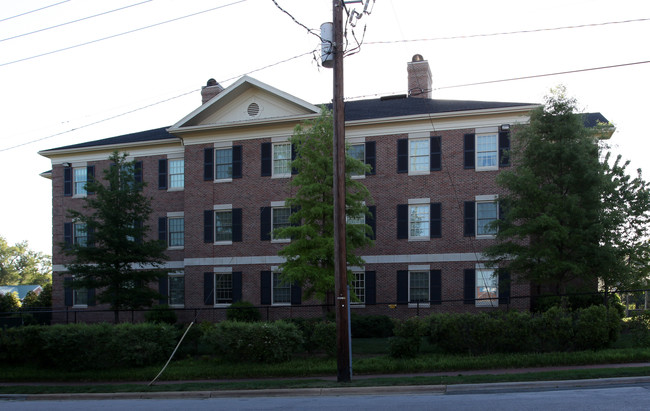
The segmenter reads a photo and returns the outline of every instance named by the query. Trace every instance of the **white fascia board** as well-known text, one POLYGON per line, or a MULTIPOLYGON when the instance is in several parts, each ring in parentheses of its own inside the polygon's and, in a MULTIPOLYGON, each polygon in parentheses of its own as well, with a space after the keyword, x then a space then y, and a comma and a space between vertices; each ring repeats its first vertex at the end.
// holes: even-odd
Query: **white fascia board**
POLYGON ((167 130, 170 133, 176 135, 183 135, 186 133, 197 131, 216 130, 220 130, 244 126, 244 127, 265 125, 268 124, 296 123, 312 119, 318 117, 319 113, 309 114, 288 117, 268 118, 257 120, 246 120, 226 123, 218 124, 210 124, 197 126, 185 127, 174 129, 173 127, 167 130))
MULTIPOLYGON (((145 141, 117 144, 92 146, 64 149, 51 149, 38 151, 38 154, 44 157, 49 158, 65 155, 72 155, 86 153, 94 151, 99 151, 103 152, 107 151, 112 152, 116 150, 120 151, 124 149, 135 147, 149 146, 166 145, 178 144, 182 147, 182 139, 177 136, 177 140, 169 139, 145 141)), ((177 147, 174 151, 178 151, 177 147)))

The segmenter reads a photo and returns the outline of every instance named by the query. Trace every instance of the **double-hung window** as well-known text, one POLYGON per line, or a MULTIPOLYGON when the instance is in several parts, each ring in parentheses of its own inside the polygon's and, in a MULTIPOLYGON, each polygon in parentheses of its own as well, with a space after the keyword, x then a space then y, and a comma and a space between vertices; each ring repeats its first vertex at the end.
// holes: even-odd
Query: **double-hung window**
POLYGON ((494 275, 494 270, 485 268, 479 264, 475 271, 476 275, 475 284, 475 307, 494 307, 498 306, 499 299, 498 292, 498 277, 494 275))
POLYGON ((184 188, 184 159, 173 159, 168 161, 169 171, 169 189, 180 189, 184 188))
POLYGON ((409 199, 407 204, 399 204, 397 207, 397 239, 407 239, 410 241, 426 241, 432 238, 439 238, 442 234, 442 210, 441 203, 430 203, 430 198, 422 198, 418 199, 409 199))
POLYGON ((233 300, 233 272, 217 272, 213 275, 215 275, 214 286, 215 304, 218 305, 232 304, 233 300))
POLYGON ((283 241, 289 240, 289 238, 282 236, 278 235, 276 231, 291 226, 290 222, 291 210, 289 207, 274 207, 271 209, 272 217, 272 240, 283 241))
POLYGON ((430 142, 428 137, 423 139, 409 139, 409 173, 414 174, 428 174, 430 170, 430 142))
POLYGON ((417 204, 409 205, 409 240, 429 239, 430 227, 430 206, 427 200, 427 204, 417 204))
POLYGON ((216 210, 214 214, 215 226, 215 243, 224 242, 232 242, 232 226, 233 228, 232 210, 216 210))
POLYGON ((494 227, 494 223, 498 218, 498 203, 493 201, 486 202, 476 202, 476 233, 477 237, 484 236, 494 236, 496 233, 496 227, 494 227))
POLYGON ((429 282, 430 278, 430 274, 429 270, 417 270, 409 270, 409 304, 428 305, 430 300, 430 286, 429 282))
POLYGON ((73 170, 74 192, 74 196, 86 196, 87 194, 86 188, 87 178, 87 167, 75 167, 73 170))
POLYGON ((365 271, 354 271, 352 274, 352 284, 351 288, 356 296, 356 301, 351 301, 351 304, 356 305, 365 305, 366 301, 366 284, 365 271))
POLYGON ((474 169, 478 171, 484 171, 497 170, 501 167, 505 167, 510 165, 510 138, 509 127, 504 126, 500 127, 489 127, 477 128, 474 133, 464 134, 464 169, 474 169))
POLYGON ((73 223, 73 240, 74 244, 85 248, 88 244, 88 232, 87 227, 85 223, 79 223, 75 222, 77 223, 73 223))
POLYGON ((291 143, 287 142, 282 143, 277 143, 273 144, 273 177, 291 177, 291 168, 292 156, 291 143))
POLYGON ((230 245, 235 242, 242 242, 242 208, 233 208, 231 204, 222 204, 220 205, 214 205, 212 210, 204 210, 204 242, 209 243, 214 243, 214 245, 230 245))
POLYGON ((168 219, 168 247, 184 247, 184 216, 169 216, 168 219))
POLYGON ((185 291, 184 272, 179 272, 177 273, 170 273, 167 278, 168 284, 168 305, 171 307, 184 307, 185 295, 185 291))
MULTIPOLYGON (((360 143, 356 144, 352 144, 348 147, 347 151, 347 155, 352 158, 357 160, 365 164, 366 160, 365 143, 360 143)), ((360 177, 365 176, 365 172, 354 171, 350 173, 351 177, 355 177, 359 178, 360 177)))
MULTIPOLYGON (((89 294, 87 288, 72 288, 72 305, 78 307, 84 307, 88 306, 89 300, 89 294)), ((74 282, 74 275, 71 281, 74 282)))
POLYGON ((233 151, 232 147, 228 148, 219 148, 215 149, 215 180, 227 180, 233 178, 233 151))
POLYGON ((498 169, 498 133, 488 133, 484 134, 476 134, 476 170, 494 170, 498 169))
POLYGON ((272 305, 291 305, 291 285, 281 279, 281 273, 278 271, 274 271, 272 274, 272 305))

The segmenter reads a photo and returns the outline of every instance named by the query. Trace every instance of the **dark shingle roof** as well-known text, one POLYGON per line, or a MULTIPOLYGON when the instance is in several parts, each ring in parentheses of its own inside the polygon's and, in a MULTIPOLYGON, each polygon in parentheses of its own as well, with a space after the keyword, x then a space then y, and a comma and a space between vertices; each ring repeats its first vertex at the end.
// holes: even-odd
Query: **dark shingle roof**
POLYGON ((97 140, 71 145, 56 148, 50 150, 60 150, 82 148, 133 143, 152 141, 170 139, 178 139, 178 137, 171 134, 166 131, 170 126, 137 132, 123 135, 97 140))

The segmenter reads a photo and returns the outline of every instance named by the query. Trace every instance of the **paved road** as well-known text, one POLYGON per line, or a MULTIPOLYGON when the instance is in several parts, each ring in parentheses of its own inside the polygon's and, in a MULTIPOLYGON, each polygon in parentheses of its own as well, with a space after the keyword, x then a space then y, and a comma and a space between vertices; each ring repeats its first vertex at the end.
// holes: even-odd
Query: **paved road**
POLYGON ((344 390, 320 392, 302 391, 305 395, 299 396, 268 392, 268 396, 241 397, 193 398, 191 393, 175 394, 189 396, 186 398, 136 399, 73 399, 69 398, 58 400, 21 400, 18 396, 13 400, 0 400, 0 410, 50 410, 54 411, 121 410, 137 411, 152 410, 158 411, 177 410, 283 410, 307 410, 311 411, 328 410, 370 410, 375 411, 392 410, 453 410, 457 411, 498 410, 554 410, 590 411, 597 410, 648 410, 650 402, 650 383, 645 382, 629 385, 617 385, 595 388, 550 389, 547 385, 531 391, 516 391, 517 387, 494 385, 491 390, 487 385, 473 391, 468 387, 451 390, 441 388, 403 387, 397 393, 382 393, 381 387, 361 394, 350 394, 344 390))

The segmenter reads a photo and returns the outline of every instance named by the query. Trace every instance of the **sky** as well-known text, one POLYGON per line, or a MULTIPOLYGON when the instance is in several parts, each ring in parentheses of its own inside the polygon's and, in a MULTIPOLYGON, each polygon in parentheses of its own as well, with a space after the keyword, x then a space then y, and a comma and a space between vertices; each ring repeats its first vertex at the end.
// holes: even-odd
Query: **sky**
MULTIPOLYGON (((27 240, 31 249, 51 255, 51 181, 38 175, 52 168, 49 160, 37 153, 42 150, 171 125, 200 106, 200 88, 213 77, 225 88, 246 74, 315 105, 332 100, 332 71, 318 66, 320 39, 306 28, 318 33, 321 24, 332 20, 332 0, 92 0, 0 0, 0 175, 3 198, 0 202, 0 233, 10 244, 27 240)), ((417 53, 429 61, 433 78, 433 98, 541 103, 552 88, 563 84, 584 112, 601 112, 617 129, 609 142, 613 152, 631 161, 630 171, 641 168, 650 172, 646 119, 650 84, 650 53, 646 44, 650 34, 650 2, 646 0, 547 0, 539 3, 517 0, 456 0, 371 0, 368 14, 355 21, 354 34, 362 43, 357 53, 344 58, 344 93, 347 100, 407 93, 406 63, 417 53)), ((350 9, 362 10, 365 2, 347 4, 350 9)), ((348 26, 348 39, 353 43, 352 26, 348 26)))

